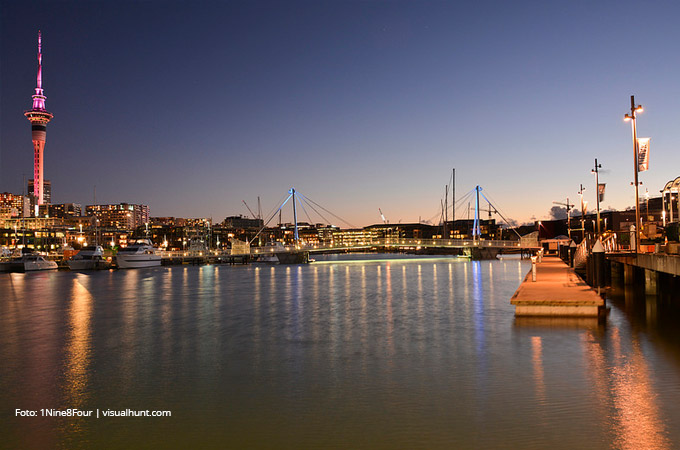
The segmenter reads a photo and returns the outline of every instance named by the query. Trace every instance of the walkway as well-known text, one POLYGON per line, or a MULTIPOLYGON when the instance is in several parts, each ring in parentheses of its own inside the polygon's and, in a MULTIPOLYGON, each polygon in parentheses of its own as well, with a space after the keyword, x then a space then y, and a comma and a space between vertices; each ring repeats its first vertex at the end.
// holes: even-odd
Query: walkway
POLYGON ((576 273, 558 257, 543 257, 542 262, 537 264, 537 281, 533 283, 531 270, 511 299, 511 304, 516 305, 515 316, 560 316, 597 317, 605 312, 605 302, 597 293, 578 277, 576 273))

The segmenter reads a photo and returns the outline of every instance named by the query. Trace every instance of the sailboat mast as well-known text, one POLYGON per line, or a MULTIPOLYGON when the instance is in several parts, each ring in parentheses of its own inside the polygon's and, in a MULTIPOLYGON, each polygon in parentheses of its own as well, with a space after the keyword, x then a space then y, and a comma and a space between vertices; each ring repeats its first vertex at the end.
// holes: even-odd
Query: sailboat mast
POLYGON ((442 238, 447 238, 447 231, 448 211, 448 189, 449 185, 445 186, 445 197, 444 218, 444 222, 443 233, 442 238))
POLYGON ((456 219, 455 208, 455 168, 453 168, 452 171, 452 221, 454 224, 456 219))

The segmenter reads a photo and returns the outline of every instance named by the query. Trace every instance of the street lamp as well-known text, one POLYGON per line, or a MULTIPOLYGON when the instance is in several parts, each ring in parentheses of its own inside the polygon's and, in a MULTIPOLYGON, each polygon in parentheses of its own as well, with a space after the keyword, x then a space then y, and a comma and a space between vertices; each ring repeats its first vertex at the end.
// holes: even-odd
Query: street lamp
POLYGON ((583 193, 585 189, 581 183, 580 187, 580 191, 578 193, 580 197, 581 209, 581 222, 582 238, 585 239, 585 203, 583 199, 583 193))
POLYGON ((597 203, 596 201, 597 209, 597 235, 599 239, 601 233, 600 222, 600 199, 599 176, 599 168, 602 168, 601 164, 598 164, 597 158, 595 158, 595 166, 591 173, 594 173, 596 177, 596 197, 597 203))
POLYGON ((631 95, 631 107, 630 114, 625 114, 624 119, 626 121, 631 121, 633 141, 634 159, 634 174, 635 196, 635 209, 636 213, 635 234, 635 252, 639 253, 640 235, 640 222, 639 199, 639 187, 638 174, 639 170, 638 161, 638 156, 639 152, 637 139, 636 122, 636 114, 644 111, 641 105, 635 105, 634 95, 631 95))
POLYGON ((646 220, 649 221, 649 199, 650 197, 649 192, 647 187, 645 192, 646 208, 646 220))

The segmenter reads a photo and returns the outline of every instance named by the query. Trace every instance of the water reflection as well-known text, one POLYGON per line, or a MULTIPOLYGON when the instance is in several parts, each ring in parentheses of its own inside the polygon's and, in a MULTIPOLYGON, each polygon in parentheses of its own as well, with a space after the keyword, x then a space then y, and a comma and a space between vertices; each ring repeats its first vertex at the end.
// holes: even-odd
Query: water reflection
POLYGON ((388 363, 391 369, 393 365, 393 357, 395 353, 394 340, 394 323, 392 301, 393 301, 392 290, 392 267, 390 263, 386 263, 386 292, 385 294, 387 337, 388 363))
MULTIPOLYGON (((89 377, 92 354, 91 341, 91 319, 94 301, 90 292, 84 285, 90 281, 86 275, 78 275, 73 280, 68 318, 69 322, 69 331, 65 348, 65 371, 63 392, 66 394, 62 408, 84 409, 90 399, 89 377)), ((77 442, 82 443, 87 426, 87 422, 93 419, 82 417, 75 417, 70 419, 63 430, 66 441, 70 443, 77 442)), ((62 447, 67 448, 64 442, 62 442, 62 447)))
POLYGON ((537 398, 540 404, 545 404, 546 399, 545 392, 545 385, 543 363, 542 338, 539 336, 531 336, 532 358, 535 389, 537 398))
POLYGON ((599 338, 591 331, 587 332, 584 342, 586 346, 585 353, 589 359, 590 373, 596 388, 597 394, 601 404, 609 404, 608 412, 610 431, 613 435, 612 443, 614 448, 627 450, 648 449, 668 449, 672 447, 667 435, 668 431, 660 417, 658 398, 652 383, 647 362, 640 345, 639 339, 633 334, 630 349, 623 351, 619 328, 615 328, 608 334, 608 341, 599 338), (607 351, 609 346, 612 349, 609 356, 607 351))
MULTIPOLYGON (((10 277, 0 277, 0 288, 14 294, 0 305, 0 356, 8 368, 0 367, 7 399, 0 398, 0 414, 18 406, 155 407, 164 402, 177 418, 165 422, 158 420, 101 421, 45 420, 40 425, 11 418, 0 429, 23 437, 19 447, 56 448, 63 437, 88 438, 92 448, 212 448, 218 442, 243 448, 378 448, 669 448, 680 440, 680 362, 648 332, 649 321, 629 322, 624 314, 614 311, 608 324, 516 321, 509 297, 528 267, 520 261, 399 260, 291 266, 205 267, 174 267, 156 271, 116 271, 96 279, 76 277, 63 272, 44 279, 52 285, 42 299, 37 294, 45 287, 38 277, 9 286, 10 277)), ((660 308, 655 320, 662 321, 665 315, 660 308)))

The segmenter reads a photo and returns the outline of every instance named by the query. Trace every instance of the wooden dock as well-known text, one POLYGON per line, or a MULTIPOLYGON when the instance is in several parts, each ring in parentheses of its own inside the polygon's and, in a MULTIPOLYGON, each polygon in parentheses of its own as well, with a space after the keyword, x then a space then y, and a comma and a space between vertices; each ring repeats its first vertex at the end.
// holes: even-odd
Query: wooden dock
POLYGON ((543 257, 542 262, 537 264, 537 281, 533 283, 531 270, 527 275, 511 299, 511 304, 516 306, 515 316, 570 317, 602 317, 605 313, 605 301, 597 292, 580 279, 573 269, 557 257, 543 257))

